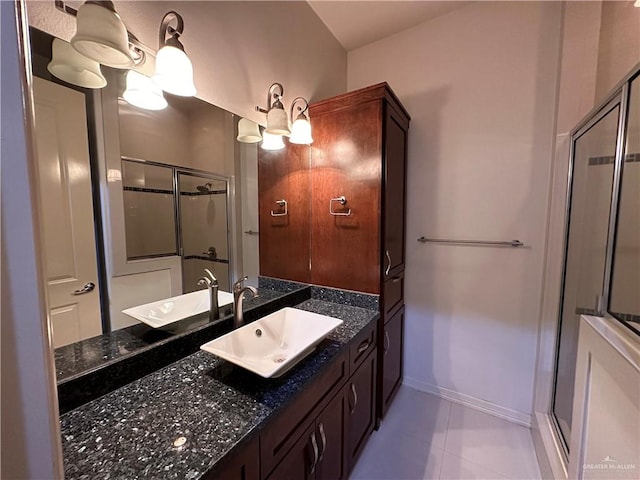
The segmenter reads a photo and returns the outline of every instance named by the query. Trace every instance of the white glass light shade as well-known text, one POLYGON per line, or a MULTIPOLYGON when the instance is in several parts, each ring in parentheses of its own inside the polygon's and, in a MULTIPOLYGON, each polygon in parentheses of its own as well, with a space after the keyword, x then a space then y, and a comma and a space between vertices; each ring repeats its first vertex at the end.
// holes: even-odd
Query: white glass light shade
POLYGON ((71 84, 86 88, 95 89, 103 88, 107 82, 100 69, 100 65, 93 60, 82 55, 72 48, 70 44, 58 38, 54 38, 52 46, 52 60, 47 66, 48 71, 56 77, 71 84))
POLYGON ((275 135, 290 135, 290 131, 288 127, 288 119, 287 114, 284 109, 280 108, 271 108, 267 114, 267 124, 265 132, 275 135))
POLYGON ((285 144, 284 143, 281 135, 277 135, 269 134, 266 130, 263 134, 263 139, 261 147, 265 150, 279 150, 285 148, 285 144))
POLYGON ((167 107, 167 102, 163 95, 162 91, 158 86, 154 84, 150 78, 136 71, 131 70, 127 73, 126 80, 126 88, 123 94, 123 98, 130 104, 137 107, 149 110, 161 110, 167 107))
POLYGON ((245 118, 241 118, 238 123, 238 132, 237 141, 244 143, 256 143, 262 140, 262 136, 260 133, 258 125, 254 122, 245 118))
POLYGON ((193 68, 190 60, 184 51, 172 46, 164 46, 158 52, 156 58, 156 69, 153 78, 153 82, 166 92, 180 96, 193 96, 197 93, 196 88, 193 82, 193 68))
POLYGON ((76 33, 69 43, 81 54, 101 64, 116 68, 128 68, 133 66, 134 62, 129 49, 127 30, 117 13, 97 4, 86 3, 79 7, 76 21, 77 27, 76 33))
POLYGON ((292 143, 301 144, 312 144, 313 140, 311 133, 311 126, 309 121, 305 118, 298 118, 293 124, 291 128, 291 134, 288 140, 292 143))

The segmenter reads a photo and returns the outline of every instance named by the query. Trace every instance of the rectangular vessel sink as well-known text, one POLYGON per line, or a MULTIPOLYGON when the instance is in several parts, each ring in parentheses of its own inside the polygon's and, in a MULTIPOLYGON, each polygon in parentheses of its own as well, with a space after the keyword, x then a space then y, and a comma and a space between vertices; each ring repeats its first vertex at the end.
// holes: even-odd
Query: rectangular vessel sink
POLYGON ((218 356, 265 378, 278 377, 296 364, 315 349, 316 345, 343 322, 342 320, 293 308, 284 308, 205 344, 200 347, 204 351, 218 356))
MULTIPOLYGON (((133 307, 124 310, 121 312, 127 315, 154 328, 160 328, 183 319, 190 317, 209 311, 210 307, 209 291, 205 289, 133 307)), ((219 308, 233 303, 233 294, 226 292, 218 291, 218 296, 219 308)))

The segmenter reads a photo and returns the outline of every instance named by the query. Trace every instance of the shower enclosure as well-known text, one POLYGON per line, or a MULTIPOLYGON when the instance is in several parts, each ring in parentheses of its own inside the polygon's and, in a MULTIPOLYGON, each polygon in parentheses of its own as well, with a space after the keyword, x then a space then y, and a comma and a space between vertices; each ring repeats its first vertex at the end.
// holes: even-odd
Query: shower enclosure
POLYGON ((218 280, 221 289, 229 292, 231 269, 229 202, 229 178, 215 174, 126 157, 122 157, 122 173, 125 220, 127 259, 134 260, 179 255, 181 259, 183 293, 188 293, 201 288, 196 285, 205 268, 210 269, 218 280))
POLYGON ((564 267, 559 319, 554 393, 552 407, 552 416, 568 457, 572 423, 578 333, 581 315, 601 316, 620 321, 640 335, 640 78, 637 70, 608 101, 573 132, 572 136, 567 205, 564 267))

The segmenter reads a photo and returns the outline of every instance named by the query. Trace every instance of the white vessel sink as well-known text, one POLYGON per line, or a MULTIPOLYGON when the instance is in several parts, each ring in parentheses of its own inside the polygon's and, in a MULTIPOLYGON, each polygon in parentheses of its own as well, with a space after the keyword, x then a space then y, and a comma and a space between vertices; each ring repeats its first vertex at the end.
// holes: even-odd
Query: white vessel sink
POLYGON ((293 308, 285 308, 200 346, 203 351, 213 354, 266 378, 280 376, 314 350, 316 345, 343 322, 342 320, 293 308))
MULTIPOLYGON (((124 310, 121 312, 154 328, 160 328, 183 319, 190 317, 209 311, 210 307, 209 291, 205 289, 133 307, 124 310)), ((233 303, 233 294, 222 291, 218 291, 218 302, 220 308, 233 303)))

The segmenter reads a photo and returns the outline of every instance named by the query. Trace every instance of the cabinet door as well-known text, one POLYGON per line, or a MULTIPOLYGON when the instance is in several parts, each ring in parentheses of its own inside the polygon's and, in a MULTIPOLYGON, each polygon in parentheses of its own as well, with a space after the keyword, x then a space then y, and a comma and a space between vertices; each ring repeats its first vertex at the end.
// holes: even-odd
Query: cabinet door
POLYGON ((407 130, 399 114, 387 105, 385 119, 384 143, 383 214, 384 221, 383 248, 383 280, 390 278, 404 269, 405 257, 405 202, 407 130))
POLYGON ((393 399, 394 395, 401 383, 403 362, 403 335, 404 313, 404 305, 400 310, 393 315, 384 325, 382 366, 382 413, 385 414, 393 399))
POLYGON ((363 363, 353 375, 345 388, 348 401, 347 430, 347 439, 346 443, 349 471, 353 467, 375 425, 375 395, 376 361, 376 349, 363 363))
POLYGON ((315 430, 315 424, 313 424, 303 434, 284 457, 268 478, 270 480, 298 480, 315 479, 316 467, 319 456, 319 449, 318 436, 315 430))
POLYGON ((373 101, 311 117, 314 135, 312 151, 312 188, 311 283, 321 285, 378 294, 380 290, 380 190, 382 171, 382 101, 373 101), (330 200, 345 196, 346 204, 330 200))
POLYGON ((219 479, 230 480, 260 480, 259 449, 259 440, 256 438, 251 442, 229 458, 226 459, 225 463, 215 468, 205 476, 205 480, 215 480, 219 479))
POLYGON ((319 443, 319 451, 320 451, 316 475, 316 480, 340 480, 346 477, 346 468, 344 442, 345 440, 345 427, 347 411, 347 400, 344 389, 336 396, 320 415, 316 422, 316 430, 319 443))

